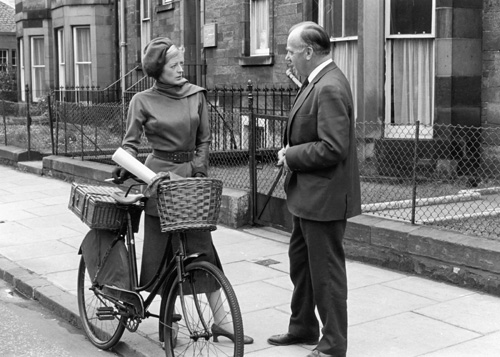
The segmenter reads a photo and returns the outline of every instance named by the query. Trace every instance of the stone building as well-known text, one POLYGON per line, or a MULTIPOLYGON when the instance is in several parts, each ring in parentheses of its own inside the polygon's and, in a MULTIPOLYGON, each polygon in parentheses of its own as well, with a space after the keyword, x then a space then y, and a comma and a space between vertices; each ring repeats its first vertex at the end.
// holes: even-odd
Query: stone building
MULTIPOLYGON (((30 89, 30 100, 36 101, 48 93, 52 89, 62 87, 78 87, 82 88, 96 86, 104 87, 115 81, 120 75, 119 58, 118 25, 116 2, 109 0, 83 0, 79 1, 65 0, 16 0, 15 15, 17 38, 20 58, 19 69, 20 89, 28 85, 30 89)), ((26 100, 25 92, 21 90, 20 94, 21 100, 26 100)))
POLYGON ((17 56, 15 24, 14 19, 14 8, 5 3, 0 1, 0 65, 7 67, 16 66, 17 56))
MULTIPOLYGON (((248 80, 260 86, 283 86, 294 85, 285 74, 287 66, 285 62, 287 33, 291 25, 304 20, 311 20, 322 24, 331 34, 334 59, 347 75, 356 96, 358 121, 370 123, 412 124, 418 119, 422 125, 431 127, 435 123, 478 126, 484 123, 492 124, 496 120, 480 110, 494 108, 492 90, 488 89, 488 105, 482 102, 482 87, 489 88, 495 85, 494 76, 495 50, 487 48, 496 45, 500 30, 495 24, 494 17, 500 9, 498 2, 466 0, 424 0, 416 2, 404 0, 249 0, 145 1, 140 3, 139 24, 127 34, 129 50, 128 63, 140 64, 140 50, 147 39, 165 34, 186 47, 186 64, 199 66, 198 81, 208 87, 228 85, 245 85, 248 80), (130 41, 135 38, 135 47, 130 41)), ((137 10, 129 4, 127 21, 133 23, 133 16, 137 17, 137 10)))
POLYGON ((437 124, 479 126, 500 124, 499 107, 499 25, 500 2, 492 0, 421 0, 417 2, 405 0, 248 0, 149 0, 133 1, 111 0, 16 0, 16 18, 21 82, 31 85, 34 99, 49 88, 60 86, 106 86, 118 80, 125 74, 137 81, 143 76, 140 67, 143 48, 150 39, 159 36, 167 36, 186 48, 186 76, 193 82, 209 87, 229 85, 245 86, 248 80, 259 86, 289 86, 294 84, 285 74, 287 66, 285 62, 287 32, 291 25, 304 20, 311 20, 322 24, 331 34, 334 59, 350 80, 356 100, 356 115, 358 123, 391 123, 403 126, 418 121, 429 129, 426 135, 433 136, 432 125, 437 124))

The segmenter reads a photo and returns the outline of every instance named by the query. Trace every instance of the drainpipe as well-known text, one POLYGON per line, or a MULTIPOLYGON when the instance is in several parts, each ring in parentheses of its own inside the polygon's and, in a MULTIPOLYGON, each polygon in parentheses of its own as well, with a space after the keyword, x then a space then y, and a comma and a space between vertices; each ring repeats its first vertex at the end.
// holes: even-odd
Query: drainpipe
POLYGON ((121 81, 121 90, 122 112, 122 117, 121 124, 122 128, 121 132, 123 136, 124 131, 126 116, 126 104, 125 99, 126 81, 125 74, 127 73, 126 68, 126 49, 127 45, 126 40, 126 28, 125 13, 126 15, 125 6, 125 0, 121 0, 120 3, 120 50, 120 59, 121 81))
POLYGON ((127 45, 126 40, 126 28, 125 13, 126 15, 125 6, 125 0, 120 0, 120 21, 121 19, 120 28, 120 66, 121 76, 122 82, 121 80, 122 99, 124 96, 126 84, 125 82, 126 64, 126 49, 127 45))

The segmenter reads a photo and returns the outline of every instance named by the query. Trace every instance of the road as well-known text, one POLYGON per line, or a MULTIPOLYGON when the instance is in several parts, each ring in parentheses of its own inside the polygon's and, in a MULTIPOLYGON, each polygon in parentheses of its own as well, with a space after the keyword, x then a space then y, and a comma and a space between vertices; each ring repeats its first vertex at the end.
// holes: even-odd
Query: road
POLYGON ((53 315, 37 302, 23 297, 16 293, 4 280, 0 279, 0 334, 1 338, 0 349, 0 356, 7 357, 22 357, 26 356, 41 357, 90 357, 94 356, 111 357, 118 355, 114 353, 98 350, 85 338, 82 331, 53 315))

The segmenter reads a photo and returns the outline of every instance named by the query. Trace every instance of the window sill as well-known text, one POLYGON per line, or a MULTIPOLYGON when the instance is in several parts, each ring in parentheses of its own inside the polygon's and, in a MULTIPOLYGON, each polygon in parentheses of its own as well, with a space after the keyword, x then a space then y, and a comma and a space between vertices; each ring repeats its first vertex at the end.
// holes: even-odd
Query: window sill
POLYGON ((164 11, 173 10, 174 8, 174 2, 163 5, 160 5, 156 6, 156 13, 159 13, 164 11))
POLYGON ((273 65, 274 63, 274 55, 264 55, 262 56, 251 56, 239 57, 238 61, 240 66, 264 66, 273 65))

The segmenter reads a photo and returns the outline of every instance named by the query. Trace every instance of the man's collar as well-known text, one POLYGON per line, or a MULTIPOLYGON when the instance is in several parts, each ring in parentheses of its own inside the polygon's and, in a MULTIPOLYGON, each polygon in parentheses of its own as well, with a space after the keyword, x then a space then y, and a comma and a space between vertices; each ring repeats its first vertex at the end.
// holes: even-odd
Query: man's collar
POLYGON ((330 58, 328 59, 319 65, 312 71, 308 77, 308 80, 310 84, 313 80, 321 70, 329 64, 333 62, 334 61, 330 58))

